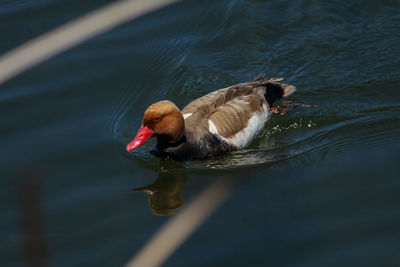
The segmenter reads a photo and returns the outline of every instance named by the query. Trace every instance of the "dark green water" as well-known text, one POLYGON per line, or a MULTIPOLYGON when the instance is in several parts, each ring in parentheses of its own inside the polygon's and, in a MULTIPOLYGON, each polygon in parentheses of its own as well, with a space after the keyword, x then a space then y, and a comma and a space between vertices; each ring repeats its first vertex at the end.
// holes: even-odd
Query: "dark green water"
MULTIPOLYGON (((148 15, 103 34, 40 65, 0 86, 0 266, 25 266, 24 234, 21 211, 33 188, 19 189, 24 176, 35 178, 40 188, 41 214, 46 253, 50 266, 120 266, 127 262, 169 217, 154 216, 145 193, 130 192, 132 188, 144 187, 157 181, 155 186, 164 191, 152 203, 156 213, 181 204, 180 191, 186 204, 220 175, 238 175, 246 179, 235 191, 231 198, 166 262, 166 266, 398 266, 400 262, 400 152, 400 1, 252 1, 186 1, 148 15), (131 154, 125 153, 125 146, 135 135, 146 107, 160 99, 169 99, 181 107, 197 97, 216 89, 251 79, 260 73, 284 78, 299 89, 290 100, 317 106, 293 108, 283 115, 275 114, 265 128, 248 148, 219 158, 181 164, 157 159, 147 153, 154 142, 131 154)), ((0 54, 34 37, 100 6, 109 1, 3 1, 0 5, 0 54)))

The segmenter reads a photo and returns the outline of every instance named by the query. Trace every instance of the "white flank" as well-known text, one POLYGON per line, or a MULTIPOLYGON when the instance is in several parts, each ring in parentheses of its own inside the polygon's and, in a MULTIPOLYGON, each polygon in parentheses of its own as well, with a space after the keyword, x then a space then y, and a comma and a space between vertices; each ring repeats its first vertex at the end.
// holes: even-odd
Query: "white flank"
POLYGON ((218 133, 218 131, 214 123, 210 120, 208 120, 209 130, 210 132, 219 136, 218 133))
POLYGON ((254 113, 254 115, 249 119, 248 124, 245 128, 240 131, 233 136, 229 138, 224 137, 219 135, 217 129, 214 124, 211 120, 208 121, 209 125, 209 131, 217 135, 221 139, 237 147, 238 148, 242 148, 248 145, 255 137, 260 130, 264 127, 265 123, 268 119, 269 115, 269 111, 267 105, 263 103, 263 111, 254 113))
POLYGON ((191 116, 193 114, 191 113, 185 113, 187 114, 183 114, 184 119, 185 119, 191 116))

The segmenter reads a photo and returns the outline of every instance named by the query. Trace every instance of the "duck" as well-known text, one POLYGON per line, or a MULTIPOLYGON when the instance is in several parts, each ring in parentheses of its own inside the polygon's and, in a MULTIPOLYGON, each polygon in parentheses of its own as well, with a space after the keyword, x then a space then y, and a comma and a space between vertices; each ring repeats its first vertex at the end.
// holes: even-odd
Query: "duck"
POLYGON ((126 150, 129 152, 138 148, 150 138, 154 136, 157 140, 156 147, 150 152, 156 156, 177 161, 194 160, 218 156, 248 146, 258 133, 263 129, 271 114, 270 108, 277 100, 289 96, 296 90, 295 86, 282 82, 284 78, 274 78, 266 79, 264 74, 257 76, 253 81, 245 82, 217 90, 207 94, 189 103, 181 110, 172 102, 168 100, 162 100, 151 105, 145 110, 141 126, 134 139, 126 145, 126 150))

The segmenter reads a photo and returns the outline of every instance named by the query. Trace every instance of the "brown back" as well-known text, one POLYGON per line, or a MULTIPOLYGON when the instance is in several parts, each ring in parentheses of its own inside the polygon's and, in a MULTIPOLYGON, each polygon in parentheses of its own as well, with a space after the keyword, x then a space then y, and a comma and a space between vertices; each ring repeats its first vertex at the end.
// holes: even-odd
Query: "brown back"
POLYGON ((228 138, 234 135, 248 125, 248 121, 255 112, 262 112, 262 104, 268 105, 264 98, 265 90, 265 80, 244 83, 221 89, 210 93, 191 102, 182 110, 182 114, 193 114, 185 120, 185 131, 192 134, 197 140, 203 137, 208 131, 209 127, 208 120, 212 121, 216 127, 219 135, 228 138))

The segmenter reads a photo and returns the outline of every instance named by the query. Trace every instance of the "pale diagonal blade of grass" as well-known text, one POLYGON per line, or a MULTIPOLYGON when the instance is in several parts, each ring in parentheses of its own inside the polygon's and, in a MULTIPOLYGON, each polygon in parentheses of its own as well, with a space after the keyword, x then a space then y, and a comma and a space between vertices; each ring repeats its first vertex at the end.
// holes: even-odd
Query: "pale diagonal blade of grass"
POLYGON ((119 1, 98 9, 88 14, 67 23, 51 31, 39 36, 28 42, 8 52, 0 57, 0 84, 12 78, 34 66, 93 37, 128 21, 146 14, 165 6, 178 1, 179 0, 126 0, 119 1))
POLYGON ((126 265, 126 267, 154 267, 159 266, 165 262, 198 228, 210 215, 226 201, 239 181, 236 177, 224 177, 219 179, 207 188, 183 210, 165 223, 144 246, 126 265))

